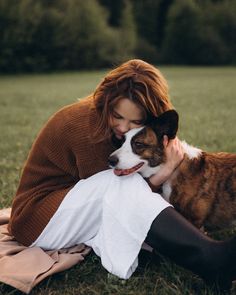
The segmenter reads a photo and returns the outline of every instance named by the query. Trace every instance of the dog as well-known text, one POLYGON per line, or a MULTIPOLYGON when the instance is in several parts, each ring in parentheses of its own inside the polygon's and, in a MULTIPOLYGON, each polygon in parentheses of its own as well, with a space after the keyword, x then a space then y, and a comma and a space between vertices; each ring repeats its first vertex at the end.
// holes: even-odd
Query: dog
MULTIPOLYGON (((181 141, 184 152, 184 159, 167 180, 162 184, 162 196, 169 202, 184 216, 197 227, 209 230, 216 230, 234 226, 236 225, 236 154, 224 153, 209 153, 195 147, 191 146, 184 141, 181 141)), ((139 172, 144 178, 148 178, 159 170, 166 160, 163 143, 163 138, 165 134, 170 139, 174 139, 177 133, 179 118, 178 113, 174 110, 169 110, 153 120, 151 123, 143 127, 132 129, 125 134, 124 142, 120 148, 115 151, 110 155, 108 160, 110 167, 114 169, 114 173, 119 176, 128 175, 132 173, 139 172)))

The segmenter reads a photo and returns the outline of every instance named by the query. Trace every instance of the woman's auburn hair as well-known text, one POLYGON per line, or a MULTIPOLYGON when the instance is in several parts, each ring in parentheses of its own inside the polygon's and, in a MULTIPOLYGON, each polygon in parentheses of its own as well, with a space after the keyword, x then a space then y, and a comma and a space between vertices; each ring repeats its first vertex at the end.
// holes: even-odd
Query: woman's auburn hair
POLYGON ((109 125, 110 118, 116 104, 122 98, 127 98, 137 104, 144 111, 145 122, 147 122, 158 116, 162 113, 173 108, 173 107, 169 98, 168 85, 166 80, 158 69, 152 65, 139 59, 134 59, 126 62, 109 72, 97 87, 93 95, 95 106, 100 116, 99 122, 94 135, 97 142, 101 141, 107 138, 111 137, 112 131, 109 125))

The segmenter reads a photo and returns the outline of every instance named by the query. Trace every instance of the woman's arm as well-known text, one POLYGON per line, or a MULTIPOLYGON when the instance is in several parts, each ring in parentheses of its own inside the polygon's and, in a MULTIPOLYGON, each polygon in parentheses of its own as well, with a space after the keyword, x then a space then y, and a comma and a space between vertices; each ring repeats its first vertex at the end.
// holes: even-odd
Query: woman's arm
POLYGON ((184 155, 184 154, 180 141, 176 136, 176 138, 172 140, 168 140, 168 138, 165 134, 163 141, 164 149, 165 147, 166 160, 161 169, 155 174, 150 177, 148 182, 154 187, 158 187, 159 186, 167 180, 174 171, 178 165, 182 162, 184 155))

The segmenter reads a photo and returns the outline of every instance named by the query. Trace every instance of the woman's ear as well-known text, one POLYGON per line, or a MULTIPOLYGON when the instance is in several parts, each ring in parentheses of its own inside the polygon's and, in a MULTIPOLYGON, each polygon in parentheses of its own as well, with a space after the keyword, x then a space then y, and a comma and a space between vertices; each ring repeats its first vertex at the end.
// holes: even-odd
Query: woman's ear
POLYGON ((163 138, 164 135, 167 135, 169 139, 173 139, 177 136, 176 135, 178 128, 178 124, 179 118, 178 113, 174 110, 170 110, 165 112, 153 120, 150 124, 151 128, 154 130, 158 137, 159 138, 163 138))

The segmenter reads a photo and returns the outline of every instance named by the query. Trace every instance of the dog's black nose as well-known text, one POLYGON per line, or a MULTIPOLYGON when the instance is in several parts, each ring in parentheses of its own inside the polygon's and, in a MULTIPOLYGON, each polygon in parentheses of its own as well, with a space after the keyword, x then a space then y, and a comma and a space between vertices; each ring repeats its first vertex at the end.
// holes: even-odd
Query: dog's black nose
POLYGON ((109 166, 114 167, 116 166, 119 161, 118 156, 117 158, 114 154, 112 157, 111 155, 108 159, 109 166))

